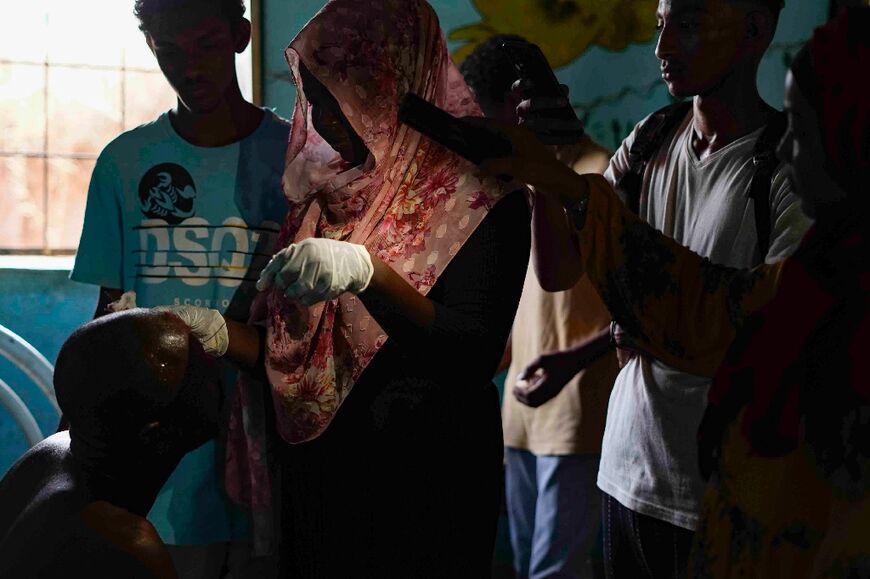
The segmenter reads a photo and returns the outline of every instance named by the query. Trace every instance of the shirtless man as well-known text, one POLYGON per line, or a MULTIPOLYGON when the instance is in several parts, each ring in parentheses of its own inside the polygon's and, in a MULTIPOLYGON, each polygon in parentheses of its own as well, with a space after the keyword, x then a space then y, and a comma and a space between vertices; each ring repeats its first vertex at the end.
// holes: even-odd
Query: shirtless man
POLYGON ((109 315, 82 326, 66 341, 58 357, 54 380, 58 402, 70 423, 69 431, 59 432, 28 451, 0 482, 0 577, 176 578, 177 574, 165 546, 151 524, 145 518, 157 494, 184 454, 216 436, 220 397, 215 367, 184 323, 173 314, 139 309, 109 315))

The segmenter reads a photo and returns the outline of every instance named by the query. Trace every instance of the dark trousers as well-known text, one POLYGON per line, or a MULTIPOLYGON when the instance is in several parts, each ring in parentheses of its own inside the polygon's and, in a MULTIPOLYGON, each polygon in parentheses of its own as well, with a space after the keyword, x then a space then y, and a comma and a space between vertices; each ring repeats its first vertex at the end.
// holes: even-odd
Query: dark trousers
POLYGON ((694 532, 628 509, 606 493, 602 493, 602 509, 604 540, 605 571, 607 579, 682 579, 687 577, 687 565, 694 532))
MULTIPOLYGON (((385 401, 377 396, 388 390, 362 389, 359 382, 331 425, 318 439, 294 445, 279 443, 281 537, 279 577, 297 579, 484 579, 490 576, 500 502, 503 457, 498 396, 495 387, 466 392, 460 409, 452 398, 443 396, 403 415, 400 398, 385 401), (374 409, 388 416, 380 422, 374 422, 379 415, 374 409)), ((419 382, 410 382, 408 388, 419 387, 419 382)))

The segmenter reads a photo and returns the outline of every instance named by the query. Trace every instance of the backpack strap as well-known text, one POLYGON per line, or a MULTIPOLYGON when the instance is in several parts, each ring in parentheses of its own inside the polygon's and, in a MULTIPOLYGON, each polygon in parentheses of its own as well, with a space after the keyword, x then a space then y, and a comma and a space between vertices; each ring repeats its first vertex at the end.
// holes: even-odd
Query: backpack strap
POLYGON ((645 169, 649 161, 661 147, 666 136, 685 118, 692 106, 692 100, 670 104, 652 114, 636 131, 634 140, 629 151, 629 170, 617 181, 616 188, 622 195, 627 205, 635 214, 639 213, 641 191, 645 169))
POLYGON ((748 192, 747 197, 753 199, 756 230, 762 263, 769 252, 772 231, 771 226, 770 191, 773 175, 779 163, 776 153, 776 149, 786 129, 787 122, 785 113, 776 111, 771 115, 767 124, 756 142, 753 155, 753 162, 755 169, 748 192))

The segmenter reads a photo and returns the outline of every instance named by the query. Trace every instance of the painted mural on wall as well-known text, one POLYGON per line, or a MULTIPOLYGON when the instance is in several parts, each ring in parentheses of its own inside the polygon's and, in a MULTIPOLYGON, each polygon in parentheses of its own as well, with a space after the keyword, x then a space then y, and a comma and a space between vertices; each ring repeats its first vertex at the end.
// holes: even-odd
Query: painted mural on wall
POLYGON ((647 43, 654 37, 657 0, 475 0, 471 2, 482 17, 481 22, 453 29, 448 35, 449 40, 464 42, 453 54, 454 61, 459 62, 472 52, 479 42, 497 34, 516 34, 540 46, 554 68, 563 67, 579 57, 592 45, 615 51, 623 50, 631 43, 647 43))
MULTIPOLYGON (((655 14, 658 0, 430 0, 438 15, 454 59, 459 62, 480 42, 492 35, 507 33, 518 34, 540 45, 555 69, 559 80, 570 87, 572 104, 586 124, 587 132, 604 146, 614 150, 639 120, 671 100, 661 79, 659 63, 655 56, 655 14)), ((294 97, 282 51, 293 36, 323 4, 325 0, 262 0, 264 13, 264 53, 267 83, 264 102, 285 116, 291 115, 294 97)), ((782 107, 783 84, 789 58, 810 36, 813 29, 828 18, 829 0, 786 0, 776 37, 762 64, 759 76, 759 87, 762 97, 775 107, 782 107)))
MULTIPOLYGON (((654 56, 656 36, 655 17, 658 0, 471 0, 471 4, 479 14, 480 22, 447 29, 448 39, 458 45, 451 54, 458 64, 481 42, 496 34, 517 34, 539 45, 562 81, 570 86, 574 108, 587 125, 587 131, 602 145, 614 150, 639 121, 647 114, 672 101, 659 76, 658 63, 654 56), (598 81, 593 85, 578 79, 589 77, 590 68, 598 81), (612 85, 612 90, 601 90, 612 85)), ((788 18, 798 7, 788 1, 785 22, 767 55, 765 73, 759 76, 763 91, 774 106, 781 106, 779 90, 792 55, 808 39, 808 32, 794 30, 788 18)), ((824 2, 819 2, 815 11, 802 10, 802 25, 822 23, 825 17, 824 2)))

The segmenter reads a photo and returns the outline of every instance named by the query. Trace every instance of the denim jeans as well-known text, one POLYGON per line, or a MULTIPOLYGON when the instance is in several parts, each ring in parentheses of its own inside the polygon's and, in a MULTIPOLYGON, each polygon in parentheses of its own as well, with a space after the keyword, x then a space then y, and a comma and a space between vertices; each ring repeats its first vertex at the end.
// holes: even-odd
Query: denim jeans
POLYGON ((202 545, 166 545, 180 579, 271 579, 277 577, 277 558, 273 557, 253 558, 251 543, 233 542, 202 545))
POLYGON ((604 532, 604 547, 605 571, 608 579, 682 579, 687 577, 687 565, 694 532, 658 519, 635 512, 625 507, 608 494, 602 492, 602 521, 604 532))
POLYGON ((600 523, 600 492, 595 484, 600 455, 537 456, 525 450, 506 447, 506 496, 515 570, 519 579, 589 579, 593 576, 589 558, 598 538, 600 523))

